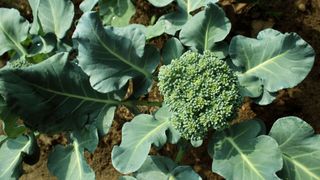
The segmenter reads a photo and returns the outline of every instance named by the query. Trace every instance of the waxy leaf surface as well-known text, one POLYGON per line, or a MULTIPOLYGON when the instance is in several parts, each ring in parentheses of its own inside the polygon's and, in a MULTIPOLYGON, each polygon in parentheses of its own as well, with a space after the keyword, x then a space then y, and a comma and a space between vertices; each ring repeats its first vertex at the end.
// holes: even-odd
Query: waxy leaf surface
POLYGON ((227 179, 242 179, 251 180, 280 179, 276 176, 276 172, 282 168, 282 161, 281 154, 277 142, 271 137, 264 135, 260 135, 264 130, 263 124, 255 120, 251 120, 238 124, 234 125, 229 129, 220 132, 216 132, 213 137, 209 147, 209 152, 213 158, 212 171, 219 174, 227 179))
POLYGON ((284 179, 307 180, 320 180, 320 135, 315 135, 313 128, 309 124, 297 117, 285 117, 279 119, 274 123, 269 135, 275 139, 278 143, 281 151, 284 162, 283 168, 278 174, 280 178, 284 179))

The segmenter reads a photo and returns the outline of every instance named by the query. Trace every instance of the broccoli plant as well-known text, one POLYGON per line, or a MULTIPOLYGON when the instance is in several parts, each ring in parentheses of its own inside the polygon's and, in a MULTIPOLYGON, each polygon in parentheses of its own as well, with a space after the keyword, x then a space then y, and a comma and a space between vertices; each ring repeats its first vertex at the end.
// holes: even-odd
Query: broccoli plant
POLYGON ((155 24, 147 27, 136 24, 127 24, 134 11, 134 4, 130 0, 122 1, 84 0, 80 6, 84 14, 76 20, 74 33, 68 36, 67 32, 73 23, 74 7, 70 0, 29 0, 33 16, 32 24, 22 17, 17 10, 0 8, 0 30, 0 54, 8 53, 10 57, 6 66, 0 69, 0 117, 2 121, 4 134, 0 136, 0 179, 18 179, 22 174, 22 162, 32 164, 38 161, 39 149, 36 139, 39 134, 44 133, 50 134, 63 132, 68 140, 67 145, 56 145, 48 156, 48 170, 59 179, 95 179, 95 173, 87 163, 84 153, 94 153, 99 141, 110 130, 116 110, 120 106, 126 106, 135 115, 132 120, 123 124, 121 144, 113 146, 111 157, 114 168, 124 175, 119 179, 202 179, 190 165, 183 165, 181 160, 189 148, 208 145, 208 157, 213 158, 212 171, 228 179, 320 179, 320 136, 315 134, 312 127, 298 117, 289 116, 277 120, 269 132, 261 120, 253 119, 241 122, 234 122, 245 97, 260 105, 271 104, 279 90, 296 86, 307 76, 313 66, 315 54, 311 46, 295 33, 284 33, 271 29, 262 30, 255 39, 238 35, 232 38, 229 44, 224 40, 230 31, 231 23, 215 0, 176 0, 148 1, 156 7, 172 5, 178 10, 160 17, 155 24), (175 161, 158 153, 149 154, 151 148, 160 149, 167 143, 176 144, 179 150, 175 155, 175 161), (165 33, 170 37, 161 49, 157 49, 148 40, 165 33), (147 96, 153 87, 158 87, 164 101, 148 101, 147 96), (144 114, 138 109, 142 106, 154 106, 156 110, 150 114, 144 114), (91 11, 98 3, 99 12, 91 11), (209 144, 203 143, 205 138, 209 139, 209 144))

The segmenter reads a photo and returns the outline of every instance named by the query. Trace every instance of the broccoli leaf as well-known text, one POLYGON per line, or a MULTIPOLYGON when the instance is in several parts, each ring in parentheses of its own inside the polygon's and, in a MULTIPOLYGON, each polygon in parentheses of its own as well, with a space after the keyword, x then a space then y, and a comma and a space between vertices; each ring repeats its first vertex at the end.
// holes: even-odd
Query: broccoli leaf
POLYGON ((80 19, 73 37, 78 44, 79 55, 78 56, 79 64, 84 71, 90 76, 90 82, 93 88, 104 93, 118 90, 127 84, 128 80, 135 77, 141 76, 151 80, 152 78, 152 73, 155 69, 159 61, 159 55, 155 59, 153 55, 150 59, 138 57, 142 54, 136 48, 138 42, 133 43, 133 41, 139 39, 139 43, 146 43, 141 39, 145 39, 142 31, 138 28, 132 28, 131 38, 118 36, 120 28, 114 32, 112 27, 105 28, 103 27, 98 15, 95 13, 86 13, 80 19), (138 36, 143 36, 143 38, 136 37, 138 36))
POLYGON ((98 143, 97 129, 93 126, 88 126, 78 132, 78 130, 72 134, 71 139, 73 140, 72 144, 65 147, 58 145, 54 148, 53 152, 49 155, 48 162, 48 169, 56 176, 60 179, 70 179, 91 180, 95 180, 95 174, 94 172, 87 163, 84 157, 84 150, 86 149, 93 153, 98 143))
MULTIPOLYGON (((287 33, 283 34, 273 29, 267 29, 259 32, 257 39, 248 38, 241 36, 237 36, 232 39, 229 50, 230 56, 234 65, 239 69, 238 75, 240 80, 240 85, 243 85, 244 94, 254 98, 257 98, 263 94, 263 91, 268 91, 270 94, 282 89, 294 87, 304 79, 310 71, 313 65, 315 53, 311 46, 303 40, 300 36, 295 33, 287 33), (243 81, 246 84, 241 84, 243 81)), ((263 104, 268 104, 272 102, 272 96, 266 96, 270 99, 264 99, 263 104)))
POLYGON ((172 59, 175 59, 180 57, 185 51, 185 49, 181 43, 177 38, 173 37, 174 38, 170 38, 165 44, 162 50, 163 62, 164 65, 166 65, 170 64, 172 59))
POLYGON ((224 11, 215 4, 208 4, 208 6, 205 10, 200 12, 191 18, 182 28, 180 35, 180 39, 183 44, 190 47, 195 48, 200 52, 202 52, 205 50, 212 50, 215 43, 223 40, 231 30, 231 24, 229 20, 225 15, 224 11))
POLYGON ((0 114, 0 120, 4 121, 3 122, 3 129, 6 135, 11 138, 15 138, 23 134, 26 130, 25 126, 21 124, 17 124, 17 122, 19 118, 18 116, 7 109, 5 108, 0 114))
POLYGON ((282 159, 280 150, 275 140, 268 136, 259 134, 265 129, 259 121, 250 120, 239 124, 234 125, 229 129, 224 130, 226 131, 217 132, 214 134, 208 150, 213 158, 212 171, 217 173, 228 179, 245 179, 249 180, 279 179, 276 175, 276 172, 282 168, 282 159))
POLYGON ((131 1, 132 0, 100 0, 99 3, 100 10, 100 14, 103 18, 103 24, 105 25, 120 26, 124 26, 128 25, 131 18, 135 13, 135 8, 131 1))
POLYGON ((40 4, 40 0, 28 0, 30 6, 32 10, 33 20, 30 31, 28 31, 32 34, 38 34, 40 29, 40 26, 38 14, 38 9, 40 4))
POLYGON ((189 13, 193 11, 208 4, 217 2, 217 0, 177 0, 178 6, 177 11, 166 14, 160 17, 157 22, 153 25, 148 27, 146 35, 148 40, 149 39, 159 36, 164 33, 170 34, 171 35, 175 35, 175 33, 181 29, 188 21, 192 16, 189 13))
POLYGON ((174 179, 181 180, 185 179, 192 180, 201 180, 201 177, 189 166, 180 166, 170 159, 166 157, 158 156, 148 156, 146 160, 139 170, 133 173, 133 175, 136 179, 143 180, 156 179, 154 178, 161 179, 174 179))
POLYGON ((158 7, 163 7, 168 5, 174 1, 172 0, 148 0, 153 6, 158 7))
POLYGON ((36 141, 34 137, 32 136, 26 136, 22 135, 24 136, 20 136, 15 139, 8 139, 4 142, 3 143, 0 148, 0 179, 18 179, 22 173, 22 161, 29 156, 32 156, 35 152, 36 154, 36 141))
POLYGON ((80 9, 84 12, 88 12, 89 11, 97 4, 99 0, 84 0, 80 5, 80 9))
POLYGON ((278 142, 282 155, 284 161, 284 165, 282 170, 278 173, 279 177, 283 179, 312 180, 316 180, 320 179, 320 135, 315 135, 312 127, 307 123, 300 118, 291 116, 278 119, 274 124, 269 134, 272 137, 278 142))
MULTIPOLYGON (((67 60, 68 53, 60 53, 42 62, 24 69, 4 69, 0 71, 0 93, 4 98, 9 109, 18 114, 24 121, 27 126, 41 132, 60 132, 66 130, 81 129, 85 123, 101 122, 101 118, 105 117, 103 114, 107 112, 106 108, 111 108, 116 106, 120 102, 111 94, 101 94, 92 89, 89 83, 88 76, 82 72, 81 68, 74 63, 67 60)), ((108 132, 105 128, 103 131, 108 132)))
POLYGON ((74 6, 71 1, 67 0, 54 0, 56 1, 48 0, 41 0, 38 9, 38 15, 41 26, 44 33, 54 33, 60 39, 61 39, 65 36, 67 31, 71 26, 73 20, 74 14, 74 6))
POLYGON ((10 50, 14 50, 18 53, 20 57, 23 56, 27 55, 27 53, 25 49, 20 43, 26 39, 28 35, 28 33, 30 26, 28 21, 20 15, 20 13, 15 9, 0 8, 0 18, 1 16, 0 23, 0 55, 1 55, 10 50))
POLYGON ((144 114, 136 116, 131 122, 125 123, 122 129, 122 140, 120 146, 114 146, 112 153, 112 163, 115 168, 120 172, 125 174, 133 172, 139 169, 142 165, 146 159, 150 150, 152 144, 158 147, 160 147, 167 142, 166 131, 172 129, 168 116, 169 112, 166 112, 167 116, 163 116, 164 112, 159 110, 156 115, 156 117, 150 115, 144 114), (158 116, 157 114, 162 113, 158 116))

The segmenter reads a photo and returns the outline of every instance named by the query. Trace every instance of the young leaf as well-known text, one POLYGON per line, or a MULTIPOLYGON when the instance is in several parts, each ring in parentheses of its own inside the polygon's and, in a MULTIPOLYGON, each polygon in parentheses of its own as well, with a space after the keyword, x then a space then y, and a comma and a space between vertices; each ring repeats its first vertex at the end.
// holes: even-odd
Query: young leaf
POLYGON ((282 168, 282 162, 281 153, 275 139, 265 135, 258 136, 265 128, 257 121, 252 120, 234 125, 229 129, 214 134, 208 150, 213 158, 212 171, 217 173, 228 179, 245 179, 249 180, 280 179, 276 176, 276 172, 282 168))
POLYGON ((84 0, 80 5, 80 9, 84 12, 88 12, 89 11, 97 4, 99 0, 84 0))
POLYGON ((26 68, 13 70, 7 68, 0 71, 0 93, 4 98, 9 109, 18 114, 23 119, 25 124, 33 129, 43 132, 60 132, 66 130, 81 129, 84 124, 102 120, 96 119, 105 117, 98 113, 109 112, 105 109, 116 106, 119 102, 110 94, 101 94, 92 89, 89 83, 88 76, 82 72, 81 68, 74 63, 67 60, 68 53, 60 53, 52 57, 41 63, 26 68))
POLYGON ((172 2, 174 1, 172 0, 148 0, 153 6, 158 7, 162 7, 166 6, 172 2))
POLYGON ((11 138, 15 138, 23 134, 26 130, 25 126, 20 124, 19 126, 17 123, 17 122, 19 118, 18 116, 7 109, 5 108, 0 114, 0 120, 4 121, 3 122, 3 129, 6 135, 11 138))
POLYGON ((301 119, 297 117, 288 116, 288 117, 280 118, 274 123, 269 135, 275 139, 278 143, 281 151, 284 162, 283 168, 278 175, 283 179, 298 179, 296 180, 314 179, 315 180, 320 179, 320 135, 315 135, 312 127, 301 119))
POLYGON ((174 179, 181 180, 185 179, 192 180, 201 180, 201 177, 195 172, 193 170, 190 166, 178 166, 175 162, 170 159, 166 157, 158 156, 148 156, 146 160, 139 170, 133 173, 133 176, 137 179, 141 180, 156 179, 154 178, 161 179, 174 179))
POLYGON ((40 0, 28 0, 30 6, 32 10, 33 20, 30 31, 28 31, 32 34, 38 34, 40 29, 40 24, 38 16, 38 9, 40 4, 40 0))
POLYGON ((141 40, 146 38, 136 38, 136 36, 144 36, 142 31, 138 28, 133 28, 131 32, 132 36, 130 39, 123 37, 117 35, 119 28, 115 33, 111 27, 105 28, 102 25, 101 21, 96 13, 85 13, 80 19, 75 32, 73 36, 74 40, 78 45, 79 54, 78 56, 79 64, 86 74, 87 73, 90 77, 90 82, 93 88, 104 93, 121 89, 125 85, 126 85, 129 79, 140 76, 144 77, 150 80, 152 79, 152 73, 159 62, 159 58, 145 59, 142 58, 136 53, 140 51, 136 49, 138 43, 146 43, 141 40), (133 40, 140 39, 140 41, 133 43, 133 40))
MULTIPOLYGON (((238 68, 240 68, 238 75, 241 80, 240 82, 247 82, 244 84, 239 84, 244 86, 245 94, 246 95, 252 95, 249 97, 257 98, 263 94, 263 90, 272 93, 282 89, 294 87, 304 79, 310 71, 313 65, 315 53, 311 46, 295 33, 287 33, 283 34, 273 29, 267 29, 259 32, 257 39, 248 38, 241 36, 237 36, 232 39, 229 50, 230 56, 234 65, 238 68), (260 93, 256 93, 256 90, 261 88, 264 87, 260 93), (245 87, 248 83, 250 87, 245 87)), ((271 97, 267 103, 271 103, 272 99, 271 97)))
POLYGON ((199 9, 201 7, 205 6, 205 5, 210 3, 213 4, 219 1, 217 0, 177 0, 177 2, 179 6, 180 7, 189 14, 193 11, 199 9))
POLYGON ((103 18, 103 24, 105 25, 120 26, 124 26, 128 25, 131 18, 135 13, 135 8, 131 1, 132 0, 103 0, 99 1, 100 12, 100 16, 104 17, 103 18))
MULTIPOLYGON (((48 33, 54 33, 60 39, 62 39, 65 35, 67 31, 70 27, 72 23, 74 15, 74 6, 70 0, 42 0, 38 1, 34 0, 29 0, 29 2, 32 1, 31 6, 33 13, 34 17, 37 17, 40 19, 37 22, 37 18, 35 18, 33 24, 36 23, 41 23, 37 26, 40 26, 45 34, 48 33)), ((35 26, 37 25, 32 25, 35 26)))
POLYGON ((122 140, 120 146, 114 146, 112 153, 112 163, 115 168, 121 173, 126 174, 133 172, 139 169, 146 159, 150 150, 152 144, 158 147, 160 147, 167 142, 166 130, 170 129, 171 125, 168 118, 163 118, 157 119, 151 115, 143 114, 135 117, 131 122, 125 123, 122 129, 122 140))
POLYGON ((60 179, 69 179, 90 180, 95 180, 95 174, 94 172, 87 163, 84 157, 84 149, 88 150, 92 153, 95 149, 98 143, 98 139, 97 132, 96 128, 94 126, 90 126, 85 128, 79 132, 75 132, 71 135, 71 139, 73 140, 72 144, 65 147, 58 145, 54 148, 53 152, 49 155, 48 162, 48 169, 56 176, 60 179))
POLYGON ((174 38, 169 39, 165 44, 162 51, 163 60, 163 64, 166 65, 170 64, 172 59, 178 58, 184 53, 185 49, 181 43, 177 38, 173 37, 174 38))
POLYGON ((1 145, 0 150, 0 179, 18 179, 22 173, 22 161, 24 160, 25 156, 30 156, 35 153, 36 146, 36 140, 31 136, 26 136, 22 135, 24 136, 20 136, 15 139, 8 139, 1 145))
POLYGON ((27 55, 27 53, 23 46, 20 43, 26 39, 28 35, 28 32, 30 27, 29 22, 22 17, 19 12, 15 9, 0 8, 0 18, 1 16, 0 23, 0 55, 10 50, 14 50, 18 53, 20 57, 23 56, 27 55))
POLYGON ((183 44, 197 49, 200 52, 207 50, 211 50, 216 42, 222 41, 227 35, 231 29, 231 24, 229 20, 225 15, 224 11, 215 4, 209 4, 205 11, 200 12, 191 18, 182 28, 180 35, 180 39, 183 44))

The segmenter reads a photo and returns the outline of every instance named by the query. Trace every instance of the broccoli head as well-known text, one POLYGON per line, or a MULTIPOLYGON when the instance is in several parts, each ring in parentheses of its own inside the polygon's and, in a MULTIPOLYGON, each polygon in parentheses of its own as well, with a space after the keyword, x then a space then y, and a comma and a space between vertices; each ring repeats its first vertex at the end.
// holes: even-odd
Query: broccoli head
POLYGON ((30 65, 34 65, 33 64, 24 59, 17 59, 19 60, 10 61, 7 63, 8 67, 15 69, 17 69, 32 66, 30 65))
POLYGON ((193 140, 199 140, 212 128, 217 130, 225 128, 228 124, 235 117, 238 108, 242 102, 242 98, 239 91, 239 87, 237 78, 234 73, 229 67, 225 61, 219 59, 211 52, 205 51, 204 54, 188 51, 181 56, 180 58, 172 60, 171 64, 160 67, 159 78, 159 88, 164 97, 164 103, 168 105, 173 114, 170 120, 175 128, 180 132, 182 137, 193 140))

